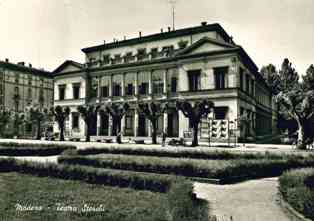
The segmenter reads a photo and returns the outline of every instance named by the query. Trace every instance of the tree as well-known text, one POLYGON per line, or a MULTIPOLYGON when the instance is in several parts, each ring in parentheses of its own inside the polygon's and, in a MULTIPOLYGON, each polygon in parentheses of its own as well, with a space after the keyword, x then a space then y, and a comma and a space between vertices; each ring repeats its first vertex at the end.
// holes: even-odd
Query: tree
POLYGON ((195 102, 194 107, 190 102, 186 101, 177 101, 176 105, 177 109, 181 111, 182 112, 184 116, 188 118, 191 126, 192 126, 193 130, 193 136, 192 147, 198 146, 198 127, 201 120, 203 118, 207 117, 208 115, 212 110, 214 106, 213 102, 206 99, 198 102, 195 102))
POLYGON ((90 141, 90 137, 92 128, 97 126, 98 125, 93 125, 95 121, 96 118, 97 120, 97 114, 100 108, 100 106, 90 105, 86 105, 84 106, 79 106, 77 109, 78 111, 81 115, 85 123, 87 128, 86 135, 86 142, 88 142, 90 141))
POLYGON ((275 94, 275 95, 279 93, 278 88, 279 90, 278 86, 280 82, 278 81, 280 80, 279 77, 278 72, 276 68, 273 64, 268 64, 270 65, 264 66, 262 67, 260 72, 265 80, 266 84, 271 88, 273 94, 275 94))
POLYGON ((122 144, 121 137, 121 120, 128 110, 130 106, 126 103, 122 104, 112 104, 105 106, 105 111, 110 114, 110 115, 112 118, 112 124, 116 131, 116 142, 120 144, 121 142, 122 144))
POLYGON ((34 124, 36 125, 36 131, 37 131, 36 135, 36 139, 39 140, 41 139, 42 125, 42 124, 46 119, 47 121, 48 110, 44 108, 45 109, 40 108, 35 106, 36 107, 30 107, 29 111, 30 121, 34 124))
POLYGON ((168 109, 168 105, 165 103, 161 105, 162 104, 158 104, 151 102, 153 103, 144 103, 138 104, 138 110, 144 114, 147 119, 151 122, 152 128, 152 142, 153 144, 157 144, 157 124, 159 117, 163 115, 164 112, 168 109))
POLYGON ((0 136, 3 137, 4 133, 6 130, 7 126, 9 123, 12 117, 12 111, 10 110, 1 109, 0 112, 0 136))
POLYGON ((60 132, 60 141, 64 141, 64 136, 65 122, 67 118, 70 114, 70 108, 68 107, 63 108, 60 106, 56 106, 55 108, 51 108, 50 112, 54 117, 56 122, 57 122, 60 132))
POLYGON ((312 81, 313 77, 313 72, 314 68, 310 67, 307 72, 303 79, 304 79, 303 83, 299 83, 299 77, 297 73, 288 59, 285 59, 279 72, 278 77, 277 83, 278 94, 274 97, 279 106, 279 113, 286 119, 292 119, 296 121, 298 126, 298 138, 297 145, 299 149, 305 149, 308 141, 309 136, 306 131, 306 127, 308 127, 308 122, 313 118, 314 110, 314 94, 312 81))

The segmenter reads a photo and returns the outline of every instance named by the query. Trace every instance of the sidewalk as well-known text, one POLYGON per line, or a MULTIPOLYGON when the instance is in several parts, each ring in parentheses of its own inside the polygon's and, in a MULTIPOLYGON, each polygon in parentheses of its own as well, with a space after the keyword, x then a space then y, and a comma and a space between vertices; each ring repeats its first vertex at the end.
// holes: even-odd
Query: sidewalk
POLYGON ((278 201, 278 178, 266 178, 264 179, 253 180, 241 183, 229 185, 219 185, 199 183, 198 182, 194 183, 194 190, 198 197, 207 200, 210 204, 210 214, 217 215, 218 221, 222 220, 226 220, 230 221, 231 216, 233 221, 290 221, 289 217, 284 212, 281 208, 278 201))

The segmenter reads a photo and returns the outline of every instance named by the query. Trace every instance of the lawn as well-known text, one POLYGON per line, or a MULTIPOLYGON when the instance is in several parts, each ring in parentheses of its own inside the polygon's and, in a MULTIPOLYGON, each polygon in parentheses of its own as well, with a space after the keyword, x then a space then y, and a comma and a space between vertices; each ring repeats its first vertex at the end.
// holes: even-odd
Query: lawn
POLYGON ((86 184, 79 181, 74 181, 64 180, 46 177, 39 177, 12 172, 10 173, 0 173, 0 220, 10 220, 14 221, 21 220, 25 221, 30 220, 99 220, 121 221, 130 220, 138 221, 153 220, 167 220, 167 195, 148 191, 141 191, 125 188, 109 187, 101 185, 86 184), (26 206, 33 206, 42 207, 42 211, 16 211, 17 205, 26 206), (99 210, 100 208, 101 212, 84 212, 84 204, 99 210), (67 211, 59 211, 57 210, 69 210, 67 211))

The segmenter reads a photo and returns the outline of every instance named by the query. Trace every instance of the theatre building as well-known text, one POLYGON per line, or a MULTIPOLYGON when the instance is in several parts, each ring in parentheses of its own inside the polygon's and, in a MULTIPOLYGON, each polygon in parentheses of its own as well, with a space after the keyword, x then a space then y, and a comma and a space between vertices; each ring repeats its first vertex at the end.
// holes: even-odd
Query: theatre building
MULTIPOLYGON (((66 138, 84 138, 86 131, 84 122, 77 111, 77 106, 88 104, 128 103, 131 107, 122 121, 121 127, 124 137, 148 137, 152 134, 149 122, 136 108, 138 102, 154 102, 159 103, 168 102, 170 110, 161 116, 158 122, 158 133, 166 130, 169 137, 183 137, 186 131, 189 131, 189 120, 181 113, 176 110, 175 106, 176 100, 186 100, 192 102, 208 99, 215 103, 214 113, 202 121, 200 137, 210 136, 214 139, 221 140, 227 139, 230 134, 229 130, 239 128, 238 136, 254 138, 271 134, 274 124, 271 93, 254 62, 241 46, 237 45, 219 24, 208 24, 204 22, 199 26, 175 30, 162 31, 159 33, 145 36, 140 32, 138 38, 126 39, 81 49, 85 53, 86 61, 84 65, 73 61, 66 61, 54 71, 54 105, 67 106, 71 108, 71 114, 66 124, 66 138), (243 115, 247 120, 245 124, 238 123, 243 115)), ((96 137, 115 136, 110 115, 99 115, 95 121, 95 126, 92 135, 96 137)))

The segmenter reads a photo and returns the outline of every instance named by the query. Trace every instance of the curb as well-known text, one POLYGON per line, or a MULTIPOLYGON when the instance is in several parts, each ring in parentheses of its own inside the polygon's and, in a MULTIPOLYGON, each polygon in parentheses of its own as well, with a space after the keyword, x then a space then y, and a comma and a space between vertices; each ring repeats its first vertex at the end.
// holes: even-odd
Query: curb
POLYGON ((293 221, 311 221, 310 219, 306 218, 292 207, 288 202, 286 202, 279 190, 278 196, 279 194, 279 203, 281 207, 284 211, 291 219, 293 221))

